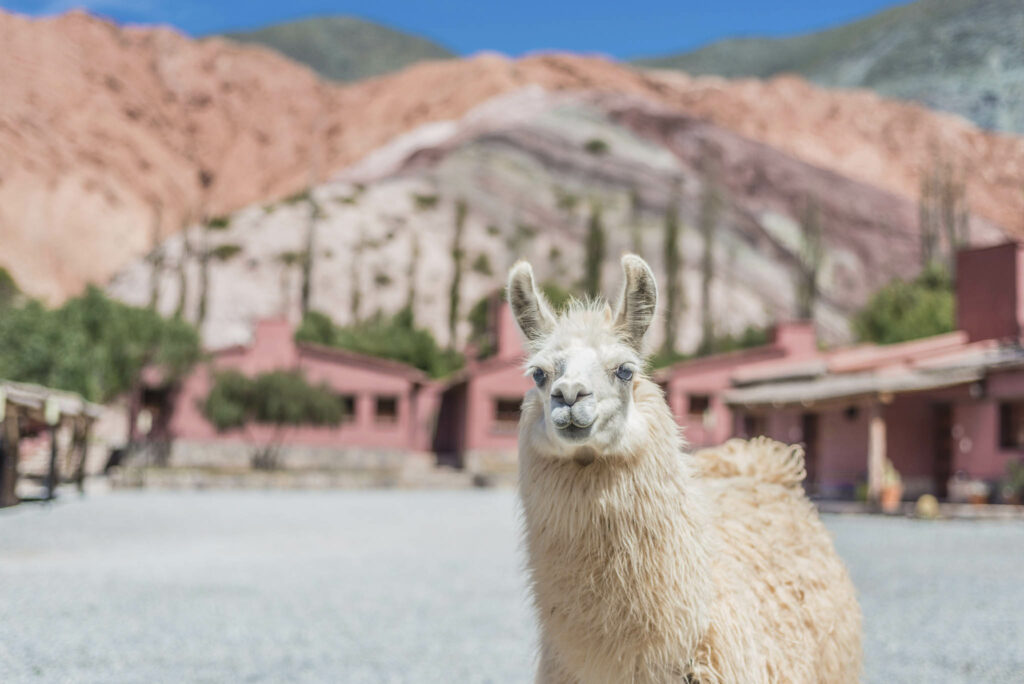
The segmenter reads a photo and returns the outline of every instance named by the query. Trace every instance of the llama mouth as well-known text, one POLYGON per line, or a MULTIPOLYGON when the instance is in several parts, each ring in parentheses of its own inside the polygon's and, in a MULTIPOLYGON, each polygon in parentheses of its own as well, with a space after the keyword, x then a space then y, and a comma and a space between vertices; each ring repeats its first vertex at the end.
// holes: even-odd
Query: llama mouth
POLYGON ((558 434, 563 437, 572 441, 581 441, 589 437, 592 431, 592 425, 581 427, 571 423, 565 427, 558 428, 558 434))

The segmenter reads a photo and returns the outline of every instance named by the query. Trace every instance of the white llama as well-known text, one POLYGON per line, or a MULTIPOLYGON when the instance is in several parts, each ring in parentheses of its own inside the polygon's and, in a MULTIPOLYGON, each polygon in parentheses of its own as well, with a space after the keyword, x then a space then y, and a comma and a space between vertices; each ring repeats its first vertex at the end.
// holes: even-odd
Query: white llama
POLYGON ((537 682, 687 682, 704 684, 811 683, 857 682, 860 671, 860 613, 852 585, 826 531, 799 485, 805 475, 801 450, 765 439, 731 442, 719 449, 685 455, 681 435, 659 388, 644 376, 641 341, 653 318, 657 296, 653 273, 641 258, 629 254, 621 260, 626 280, 616 314, 605 304, 575 304, 556 316, 535 286, 530 265, 520 261, 511 272, 507 295, 530 348, 529 370, 537 386, 524 399, 519 438, 520 481, 529 569, 542 640, 537 682))

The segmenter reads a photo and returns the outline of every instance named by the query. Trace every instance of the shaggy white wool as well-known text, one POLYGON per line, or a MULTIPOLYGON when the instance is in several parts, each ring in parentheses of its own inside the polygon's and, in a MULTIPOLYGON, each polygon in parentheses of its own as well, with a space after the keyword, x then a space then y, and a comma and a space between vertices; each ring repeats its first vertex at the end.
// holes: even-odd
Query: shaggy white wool
MULTIPOLYGON (((659 388, 637 370, 625 388, 625 401, 619 401, 595 379, 594 394, 608 393, 608 403, 626 414, 620 421, 596 424, 621 426, 621 434, 607 434, 576 447, 555 437, 549 421, 550 385, 540 385, 525 396, 519 434, 520 481, 528 565, 541 638, 538 683, 699 682, 703 684, 842 683, 859 681, 861 654, 861 618, 853 587, 825 529, 800 486, 805 470, 801 450, 763 438, 751 441, 733 440, 719 448, 686 455, 681 435, 659 388)), ((595 356, 611 358, 616 345, 637 351, 636 326, 628 333, 598 306, 579 306, 556 318, 541 300, 529 300, 533 287, 520 268, 512 277, 519 278, 520 324, 539 326, 528 332, 535 364, 554 363, 553 357, 580 347, 599 348, 595 356)))

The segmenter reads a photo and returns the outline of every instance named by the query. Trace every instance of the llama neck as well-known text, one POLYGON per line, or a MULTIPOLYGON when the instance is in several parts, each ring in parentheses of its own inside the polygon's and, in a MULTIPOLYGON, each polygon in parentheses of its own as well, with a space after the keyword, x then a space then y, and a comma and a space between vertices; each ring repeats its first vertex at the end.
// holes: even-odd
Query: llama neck
POLYGON ((649 671, 652 663, 664 664, 659 655, 678 652, 681 645, 692 654, 706 629, 711 590, 705 504, 690 475, 682 455, 678 430, 659 392, 651 386, 656 401, 637 402, 649 428, 640 447, 628 456, 600 455, 587 465, 531 452, 528 442, 521 446, 520 491, 523 498, 526 538, 537 607, 545 634, 562 642, 560 653, 581 653, 579 667, 617 668, 630 679, 639 671, 649 671), (641 641, 648 652, 636 661, 636 641, 641 641))

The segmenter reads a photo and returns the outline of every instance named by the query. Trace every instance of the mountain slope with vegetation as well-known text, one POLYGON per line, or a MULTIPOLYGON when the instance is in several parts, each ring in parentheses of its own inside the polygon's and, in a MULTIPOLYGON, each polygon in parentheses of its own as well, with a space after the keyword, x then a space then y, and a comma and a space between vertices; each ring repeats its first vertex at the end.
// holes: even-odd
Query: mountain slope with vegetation
MULTIPOLYGON (((495 97, 442 127, 429 123, 383 147, 330 182, 286 201, 248 207, 213 224, 171 237, 159 247, 160 259, 140 259, 117 275, 107 292, 137 306, 153 301, 159 311, 195 320, 202 309, 202 336, 212 348, 246 342, 254 319, 282 315, 297 323, 307 312, 304 339, 403 358, 438 376, 453 366, 439 349, 416 339, 425 330, 450 350, 493 347, 480 337, 481 302, 501 290, 508 268, 519 258, 529 259, 546 291, 577 293, 614 291, 619 279, 618 255, 633 250, 649 260, 664 290, 663 317, 649 341, 667 354, 720 347, 722 338, 756 338, 749 333, 805 312, 816 317, 823 339, 836 342, 850 339, 850 317, 863 306, 878 283, 922 269, 917 204, 896 194, 820 168, 710 122, 672 110, 644 98, 608 93, 551 92, 533 88, 495 97), (410 350, 429 352, 417 362, 410 350)), ((963 239, 982 244, 1003 239, 1004 234, 981 216, 964 216, 963 239)), ((939 239, 938 253, 949 252, 939 239)))
POLYGON ((783 39, 741 38, 720 41, 689 53, 639 60, 639 65, 683 70, 691 74, 766 78, 783 73, 797 73, 822 86, 842 88, 867 87, 885 96, 911 100, 930 107, 962 115, 984 128, 1024 134, 1024 4, 1018 0, 920 0, 911 4, 899 6, 855 22, 824 31, 783 39))
POLYGON ((225 38, 247 43, 256 43, 275 50, 311 68, 322 76, 336 81, 354 81, 395 71, 420 61, 453 58, 454 54, 445 47, 426 39, 358 18, 341 16, 326 16, 274 24, 256 30, 223 34, 225 38))
MULTIPOLYGON (((973 214, 1024 236, 1024 138, 989 134, 960 119, 862 91, 826 91, 793 76, 765 81, 695 78, 673 71, 638 70, 600 58, 551 53, 511 60, 492 53, 471 58, 422 62, 392 74, 348 84, 326 82, 308 68, 264 47, 215 38, 195 41, 167 28, 122 27, 78 11, 38 20, 0 11, 0 73, 4 74, 0 113, 0 262, 23 293, 55 303, 80 293, 87 283, 101 284, 140 257, 162 258, 158 246, 184 229, 247 207, 278 204, 303 192, 425 125, 441 133, 475 107, 499 95, 532 88, 549 93, 598 93, 639 98, 672 114, 703 121, 804 163, 824 176, 836 175, 916 203, 926 174, 940 159, 964 179, 966 199, 973 214)), ((233 263, 233 246, 225 244, 207 256, 233 263)), ((193 259, 205 249, 191 240, 182 247, 193 259)))

